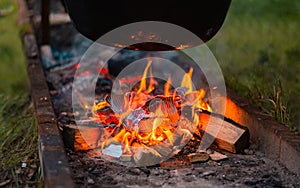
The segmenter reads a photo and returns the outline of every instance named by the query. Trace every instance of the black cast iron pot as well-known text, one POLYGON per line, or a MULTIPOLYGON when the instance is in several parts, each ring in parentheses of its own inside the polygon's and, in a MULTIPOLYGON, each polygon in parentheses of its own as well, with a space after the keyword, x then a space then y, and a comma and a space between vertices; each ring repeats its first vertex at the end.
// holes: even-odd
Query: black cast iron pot
MULTIPOLYGON (((143 21, 162 21, 178 25, 190 31, 195 34, 205 42, 211 39, 219 30, 223 23, 230 4, 231 0, 200 0, 196 1, 188 0, 153 0, 149 1, 135 0, 108 0, 104 1, 100 0, 64 0, 68 12, 75 26, 80 33, 94 41, 106 33, 114 29, 127 24, 143 21)), ((169 49, 168 46, 160 45, 154 45, 154 46, 141 44, 140 46, 136 47, 145 50, 165 50, 169 49)))

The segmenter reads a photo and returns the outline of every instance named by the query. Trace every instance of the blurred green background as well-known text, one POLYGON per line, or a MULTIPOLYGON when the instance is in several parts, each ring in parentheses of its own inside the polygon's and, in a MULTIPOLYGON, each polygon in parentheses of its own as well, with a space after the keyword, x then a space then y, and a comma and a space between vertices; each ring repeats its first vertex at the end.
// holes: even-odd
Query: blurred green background
POLYGON ((278 121, 284 123, 295 131, 300 125, 300 37, 300 0, 233 0, 226 19, 223 26, 219 32, 208 44, 211 49, 217 58, 223 71, 227 86, 237 92, 251 102, 257 105, 266 112, 274 116, 278 121))
POLYGON ((18 27, 17 20, 17 14, 18 8, 15 0, 0 0, 0 185, 4 187, 36 187, 40 185, 40 172, 37 148, 37 132, 33 116, 32 106, 29 94, 29 87, 26 69, 26 64, 20 37, 20 31, 23 29, 18 27), (22 164, 26 164, 26 168, 22 168, 22 164))
POLYGON ((17 26, 17 16, 16 11, 17 7, 13 0, 0 0, 0 8, 1 12, 0 17, 0 63, 1 61, 0 68, 0 78, 1 82, 0 87, 0 94, 13 95, 26 92, 27 90, 27 81, 25 65, 24 61, 24 57, 21 45, 19 34, 19 30, 17 26))

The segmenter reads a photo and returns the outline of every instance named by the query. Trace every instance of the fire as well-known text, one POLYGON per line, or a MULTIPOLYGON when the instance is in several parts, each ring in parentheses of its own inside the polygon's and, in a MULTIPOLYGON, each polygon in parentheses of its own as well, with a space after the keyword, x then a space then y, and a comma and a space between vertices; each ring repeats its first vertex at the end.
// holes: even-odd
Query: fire
MULTIPOLYGON (((91 119, 102 124, 105 128, 103 139, 100 141, 102 149, 109 146, 112 143, 122 143, 123 147, 122 150, 123 154, 133 154, 132 146, 154 146, 163 142, 173 145, 176 139, 174 135, 179 134, 192 135, 193 126, 197 126, 199 122, 199 118, 197 111, 201 110, 212 111, 210 105, 204 101, 206 93, 203 89, 194 90, 192 81, 193 67, 182 77, 181 87, 172 89, 172 79, 170 75, 164 86, 163 94, 155 96, 154 92, 158 84, 152 74, 152 62, 150 59, 141 77, 139 77, 140 82, 138 87, 129 92, 124 95, 122 103, 118 110, 113 109, 110 103, 109 96, 101 102, 95 103, 91 109, 92 113, 91 119), (182 120, 183 115, 188 120, 182 120), (192 112, 188 115, 192 118, 187 117, 188 112, 192 112), (183 123, 183 121, 187 121, 190 123, 183 123)), ((127 81, 136 80, 133 78, 126 79, 121 78, 120 83, 127 81)))
POLYGON ((189 72, 185 74, 182 80, 181 87, 184 87, 188 89, 187 93, 188 91, 188 93, 192 92, 193 88, 191 79, 192 79, 193 68, 190 68, 189 72))

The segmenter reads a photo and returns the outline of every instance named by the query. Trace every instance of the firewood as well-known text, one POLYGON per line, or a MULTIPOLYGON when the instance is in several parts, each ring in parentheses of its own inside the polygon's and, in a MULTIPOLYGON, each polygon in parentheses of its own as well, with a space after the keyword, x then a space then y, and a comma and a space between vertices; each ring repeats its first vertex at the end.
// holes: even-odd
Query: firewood
MULTIPOLYGON (((221 126, 221 127, 215 139, 215 143, 219 148, 230 152, 235 153, 239 152, 248 147, 249 143, 249 133, 247 128, 231 122, 226 119, 223 122, 219 117, 205 113, 200 113, 199 118, 199 124, 198 129, 194 129, 190 121, 185 118, 181 118, 178 123, 182 129, 177 129, 173 134, 172 138, 172 145, 181 145, 185 143, 187 139, 191 137, 188 132, 197 134, 202 138, 205 130, 208 134, 214 135, 209 131, 211 130, 206 130, 209 120, 211 121, 212 125, 221 126), (181 132, 185 129, 189 131, 181 132)), ((93 149, 100 146, 100 138, 101 132, 103 128, 98 126, 81 126, 79 127, 75 125, 65 125, 63 128, 63 135, 66 146, 71 149, 76 151, 93 149)), ((163 145, 153 147, 160 147, 155 149, 158 154, 163 156, 167 156, 171 151, 172 147, 166 146, 165 148, 168 150, 163 150, 163 145)), ((143 119, 141 123, 150 121, 152 119, 143 119)), ((143 126, 139 127, 142 128, 143 126)))
POLYGON ((226 119, 223 121, 218 117, 214 115, 210 115, 205 113, 200 113, 199 120, 200 118, 199 128, 202 132, 207 131, 205 132, 211 135, 215 135, 212 132, 216 130, 208 130, 207 128, 209 121, 213 126, 220 127, 220 129, 217 134, 215 140, 216 145, 221 149, 234 153, 236 153, 241 152, 241 151, 249 146, 249 139, 250 137, 249 132, 247 128, 230 121, 226 119))
POLYGON ((203 162, 204 162, 208 161, 210 157, 209 154, 206 153, 206 152, 203 152, 199 153, 192 153, 187 155, 188 159, 190 163, 203 162))
POLYGON ((98 147, 99 137, 101 133, 101 128, 97 127, 85 126, 67 125, 66 124, 63 128, 63 132, 62 132, 65 145, 70 149, 71 149, 75 151, 81 151, 93 149, 97 147, 98 147))

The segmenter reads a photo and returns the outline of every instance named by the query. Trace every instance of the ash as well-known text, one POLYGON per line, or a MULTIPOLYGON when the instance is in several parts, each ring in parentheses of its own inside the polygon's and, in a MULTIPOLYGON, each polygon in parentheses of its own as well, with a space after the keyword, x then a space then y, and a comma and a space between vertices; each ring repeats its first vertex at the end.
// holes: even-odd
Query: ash
POLYGON ((225 153, 229 156, 228 160, 217 162, 211 160, 205 163, 200 163, 190 164, 181 159, 171 159, 157 166, 134 168, 136 167, 126 167, 113 163, 105 161, 89 152, 80 152, 74 153, 68 149, 68 156, 73 175, 75 182, 78 187, 299 187, 299 183, 297 177, 286 170, 274 162, 264 157, 264 155, 258 152, 252 155, 225 153))

